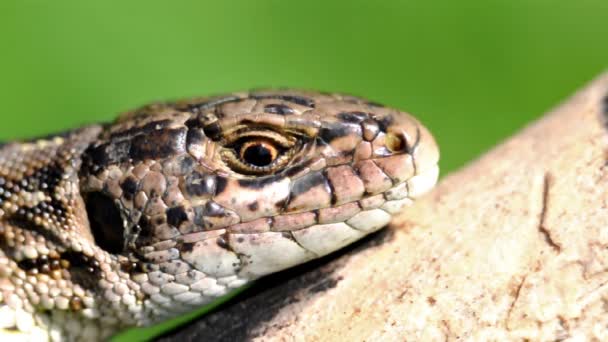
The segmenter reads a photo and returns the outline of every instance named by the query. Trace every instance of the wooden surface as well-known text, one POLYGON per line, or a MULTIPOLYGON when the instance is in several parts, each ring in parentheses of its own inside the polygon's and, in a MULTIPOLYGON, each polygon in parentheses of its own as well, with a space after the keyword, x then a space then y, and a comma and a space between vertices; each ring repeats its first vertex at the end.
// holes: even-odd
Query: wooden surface
POLYGON ((391 228, 342 253, 262 281, 250 291, 216 312, 164 338, 168 340, 197 340, 214 341, 251 339, 269 341, 378 341, 407 340, 411 341, 480 340, 608 340, 608 203, 607 132, 604 119, 608 114, 608 77, 607 73, 545 116, 468 166, 444 178, 435 190, 409 208, 393 223, 391 228))

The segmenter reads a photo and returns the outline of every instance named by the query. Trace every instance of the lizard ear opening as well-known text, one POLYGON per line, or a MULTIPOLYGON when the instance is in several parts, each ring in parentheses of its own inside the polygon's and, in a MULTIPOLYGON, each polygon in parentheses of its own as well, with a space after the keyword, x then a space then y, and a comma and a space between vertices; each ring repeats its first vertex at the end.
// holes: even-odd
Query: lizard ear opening
POLYGON ((99 192, 88 193, 85 198, 86 208, 90 224, 91 231, 97 245, 108 252, 114 254, 121 253, 124 249, 124 226, 119 209, 111 198, 99 192))

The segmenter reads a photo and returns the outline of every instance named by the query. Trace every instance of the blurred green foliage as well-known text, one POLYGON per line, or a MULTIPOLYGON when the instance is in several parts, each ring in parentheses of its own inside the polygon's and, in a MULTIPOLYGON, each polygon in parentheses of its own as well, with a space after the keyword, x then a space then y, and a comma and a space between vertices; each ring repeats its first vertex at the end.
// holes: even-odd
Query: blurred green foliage
POLYGON ((442 151, 442 172, 453 170, 499 142, 565 98, 608 66, 608 0, 513 0, 413 1, 282 1, 278 0, 188 1, 86 1, 2 0, 0 4, 0 140, 46 134, 93 122, 110 120, 119 112, 150 101, 270 86, 284 86, 346 92, 362 96, 414 113, 434 132, 442 151))
POLYGON ((0 139, 34 136, 102 120, 110 120, 119 112, 149 101, 269 86, 301 87, 358 94, 414 113, 434 131, 442 146, 442 170, 451 170, 500 141, 584 84, 608 65, 608 27, 606 19, 608 0, 558 1, 541 0, 389 1, 213 1, 61 1, 3 0, 0 4, 0 96, 1 109, 0 139))

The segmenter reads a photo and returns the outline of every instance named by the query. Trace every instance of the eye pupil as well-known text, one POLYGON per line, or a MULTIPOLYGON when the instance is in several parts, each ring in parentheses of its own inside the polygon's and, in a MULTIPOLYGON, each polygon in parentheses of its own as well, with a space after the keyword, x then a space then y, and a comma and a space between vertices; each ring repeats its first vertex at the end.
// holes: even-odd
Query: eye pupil
POLYGON ((248 163, 253 165, 262 167, 267 166, 273 162, 274 157, 272 151, 268 147, 261 144, 257 144, 246 147, 243 153, 243 159, 248 163))

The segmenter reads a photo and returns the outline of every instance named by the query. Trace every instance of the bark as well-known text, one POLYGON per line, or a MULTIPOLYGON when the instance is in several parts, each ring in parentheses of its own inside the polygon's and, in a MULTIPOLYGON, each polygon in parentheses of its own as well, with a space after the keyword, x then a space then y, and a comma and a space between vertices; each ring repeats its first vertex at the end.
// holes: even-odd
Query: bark
POLYGON ((210 341, 251 339, 274 341, 304 340, 308 341, 471 340, 608 340, 608 177, 605 118, 608 114, 608 74, 604 74, 562 105, 468 166, 444 178, 435 190, 401 214, 389 229, 340 254, 266 279, 236 300, 167 338, 210 341))

